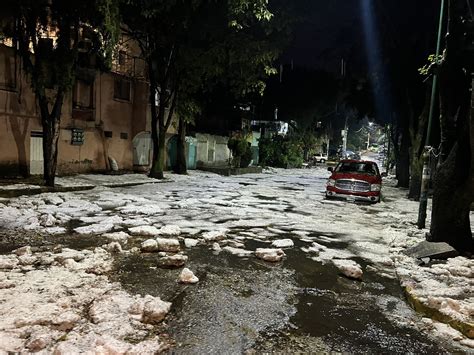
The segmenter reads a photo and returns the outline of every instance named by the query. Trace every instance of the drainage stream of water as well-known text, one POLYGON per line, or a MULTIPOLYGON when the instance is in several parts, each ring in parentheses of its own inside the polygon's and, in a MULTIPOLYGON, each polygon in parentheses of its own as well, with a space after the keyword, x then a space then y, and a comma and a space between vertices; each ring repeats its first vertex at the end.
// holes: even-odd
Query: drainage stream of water
MULTIPOLYGON (((447 352, 453 350, 419 332, 412 323, 419 321, 419 317, 406 304, 397 280, 392 280, 367 272, 362 282, 347 279, 339 275, 335 267, 313 261, 300 251, 301 242, 295 241, 295 248, 286 250, 287 258, 280 264, 269 264, 254 258, 239 258, 224 252, 212 253, 207 246, 193 248, 187 252, 190 260, 187 265, 201 279, 197 285, 185 286, 176 283, 180 270, 156 269, 156 255, 132 255, 118 260, 116 278, 129 292, 154 295, 173 302, 173 308, 167 319, 170 334, 176 343, 174 350, 178 353, 231 353, 271 351, 295 352, 338 351, 385 353, 420 353, 447 352)), ((248 249, 265 246, 262 242, 247 242, 248 249)))
MULTIPOLYGON (((174 351, 178 353, 232 353, 269 351, 298 352, 342 351, 380 353, 419 353, 450 352, 455 350, 417 330, 416 325, 421 319, 406 303, 398 282, 367 271, 362 281, 349 280, 339 274, 337 269, 331 264, 324 265, 311 259, 299 249, 304 243, 295 239, 295 247, 285 250, 287 256, 281 263, 271 264, 252 257, 240 258, 225 252, 215 253, 207 246, 199 246, 185 251, 189 258, 187 265, 201 279, 197 285, 187 286, 176 283, 181 269, 162 269, 157 267, 158 256, 154 254, 129 254, 116 256, 116 272, 110 276, 132 294, 150 294, 172 302, 173 306, 162 331, 168 332, 175 343, 174 351)), ((1 252, 6 254, 17 247, 27 244, 45 249, 51 248, 58 243, 78 250, 97 247, 107 242, 103 238, 74 235, 56 236, 51 240, 32 235, 23 240, 17 236, 7 239, 2 237, 1 252)), ((269 245, 248 239, 245 247, 250 250, 269 245)), ((358 259, 359 263, 365 267, 364 260, 358 259)), ((337 247, 343 249, 344 245, 338 242, 337 247)), ((135 244, 139 241, 129 241, 135 244)))

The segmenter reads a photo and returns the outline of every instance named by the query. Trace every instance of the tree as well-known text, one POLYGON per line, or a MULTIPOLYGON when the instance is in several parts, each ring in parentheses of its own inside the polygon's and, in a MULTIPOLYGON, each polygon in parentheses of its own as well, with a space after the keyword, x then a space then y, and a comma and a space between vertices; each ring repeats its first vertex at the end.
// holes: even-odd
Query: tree
MULTIPOLYGON (((266 49, 271 48, 268 33, 260 24, 270 21, 272 15, 268 9, 266 0, 231 0, 224 2, 213 2, 194 0, 181 1, 143 0, 128 0, 124 8, 124 14, 129 33, 139 42, 148 65, 150 80, 150 99, 152 118, 153 161, 150 176, 162 179, 165 166, 165 148, 166 134, 176 111, 184 115, 180 119, 178 144, 184 145, 185 128, 187 121, 191 120, 189 112, 199 112, 196 96, 210 86, 223 81, 228 82, 230 90, 248 92, 260 89, 262 85, 260 77, 262 71, 270 71, 269 65, 275 58, 274 51, 266 49)), ((182 156, 177 159, 180 163, 179 172, 185 172, 184 160, 182 156)), ((184 146, 178 149, 181 156, 184 151, 184 146)))
MULTIPOLYGON (((229 101, 225 100, 224 105, 228 111, 237 103, 250 106, 256 99, 262 95, 265 87, 265 79, 277 71, 271 66, 289 40, 290 29, 295 19, 292 13, 293 2, 286 0, 261 1, 233 0, 227 2, 227 7, 218 7, 214 9, 206 9, 206 13, 211 13, 213 18, 222 16, 228 19, 227 23, 212 27, 213 36, 208 35, 208 18, 204 24, 197 23, 195 32, 198 37, 186 45, 185 56, 186 62, 179 64, 187 82, 184 98, 181 94, 178 105, 184 107, 185 115, 179 115, 179 125, 178 142, 183 145, 178 147, 178 162, 174 172, 186 173, 184 139, 184 134, 180 129, 193 120, 193 115, 188 113, 201 113, 206 103, 215 104, 212 100, 199 100, 195 98, 204 95, 211 99, 216 90, 224 90, 229 101), (200 48, 195 47, 195 42, 200 43, 200 48), (202 36, 203 29, 206 36, 202 36), (209 50, 202 50, 203 46, 209 50)), ((251 151, 248 146, 242 161, 247 166, 251 159, 251 151)))
POLYGON ((308 159, 310 151, 316 148, 320 140, 327 137, 329 133, 330 122, 334 120, 336 107, 341 91, 341 84, 337 78, 329 72, 318 70, 313 70, 296 66, 285 65, 281 67, 280 76, 270 78, 267 82, 267 86, 263 97, 262 112, 265 117, 273 117, 276 108, 278 112, 278 119, 289 123, 303 144, 304 160, 308 159))
POLYGON ((150 85, 149 92, 149 100, 151 108, 151 135, 153 147, 153 155, 150 176, 162 179, 165 166, 165 152, 166 132, 171 124, 176 105, 178 94, 176 85, 178 81, 174 65, 179 49, 176 45, 178 41, 183 35, 183 30, 188 24, 188 13, 194 10, 194 1, 189 1, 129 0, 123 2, 121 13, 123 14, 124 28, 139 45, 147 66, 150 85))
POLYGON ((422 157, 424 146, 430 106, 431 84, 426 89, 426 93, 424 103, 424 108, 419 117, 416 117, 414 113, 410 113, 409 131, 411 144, 410 149, 410 180, 408 198, 419 200, 421 189, 421 184, 423 164, 423 157, 422 157))
POLYGON ((43 131, 44 177, 46 186, 54 186, 57 164, 60 124, 63 104, 74 83, 79 54, 78 47, 86 35, 94 42, 92 54, 102 58, 104 63, 111 62, 112 50, 118 36, 118 11, 117 0, 92 0, 74 1, 48 0, 6 0, 2 5, 4 32, 12 37, 23 63, 25 69, 29 76, 39 107, 43 131))
POLYGON ((437 67, 440 85, 439 91, 440 105, 441 148, 439 165, 435 172, 432 213, 429 240, 438 242, 444 241, 461 251, 474 253, 474 243, 469 219, 471 203, 474 199, 474 119, 471 107, 472 95, 470 91, 472 84, 471 74, 474 70, 474 62, 472 50, 472 43, 467 43, 465 35, 470 30, 465 26, 471 24, 467 2, 459 0, 449 0, 449 6, 448 33, 446 39, 446 47, 442 59, 437 67))

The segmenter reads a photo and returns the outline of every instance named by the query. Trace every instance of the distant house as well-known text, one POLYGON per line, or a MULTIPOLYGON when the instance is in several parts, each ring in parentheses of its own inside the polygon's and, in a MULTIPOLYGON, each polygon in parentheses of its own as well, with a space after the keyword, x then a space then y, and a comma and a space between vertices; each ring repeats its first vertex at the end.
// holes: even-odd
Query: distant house
POLYGON ((251 145, 253 153, 253 165, 258 164, 258 139, 260 136, 260 132, 252 132, 251 120, 253 115, 250 106, 244 105, 237 105, 226 102, 227 105, 223 105, 216 109, 212 109, 206 112, 204 116, 198 119, 191 133, 196 139, 197 150, 196 163, 197 169, 201 168, 221 166, 226 166, 230 164, 230 160, 232 156, 231 152, 227 145, 229 139, 235 132, 249 132, 249 144, 251 145))
MULTIPOLYGON (((75 85, 65 101, 62 112, 59 143, 58 174, 100 171, 108 170, 112 161, 122 170, 147 170, 150 164, 152 146, 150 137, 151 127, 149 96, 149 89, 146 66, 144 60, 140 58, 140 51, 137 45, 128 38, 122 37, 115 55, 111 72, 104 73, 96 71, 93 59, 86 55, 88 44, 85 40, 80 47, 84 55, 79 58, 80 66, 77 72, 75 85)), ((23 71, 20 59, 9 42, 0 44, 0 176, 43 174, 42 127, 38 108, 28 78, 23 71)), ((171 127, 169 137, 174 133, 171 127)))
POLYGON ((290 127, 287 122, 279 121, 263 121, 253 120, 251 124, 253 131, 257 131, 261 133, 261 136, 267 138, 276 135, 280 135, 284 136, 288 134, 290 127))

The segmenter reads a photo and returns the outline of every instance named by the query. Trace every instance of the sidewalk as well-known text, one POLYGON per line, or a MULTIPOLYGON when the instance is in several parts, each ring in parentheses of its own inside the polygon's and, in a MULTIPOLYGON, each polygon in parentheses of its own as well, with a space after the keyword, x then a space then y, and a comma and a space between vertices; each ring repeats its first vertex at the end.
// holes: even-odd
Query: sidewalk
POLYGON ((108 187, 122 187, 133 186, 151 183, 160 183, 167 182, 167 179, 161 180, 154 179, 142 174, 126 174, 120 175, 98 174, 82 174, 80 175, 61 177, 56 177, 56 184, 54 188, 49 187, 38 184, 31 184, 19 182, 4 185, 0 185, 0 197, 15 197, 23 195, 30 195, 48 192, 61 192, 89 190, 99 186, 108 187))

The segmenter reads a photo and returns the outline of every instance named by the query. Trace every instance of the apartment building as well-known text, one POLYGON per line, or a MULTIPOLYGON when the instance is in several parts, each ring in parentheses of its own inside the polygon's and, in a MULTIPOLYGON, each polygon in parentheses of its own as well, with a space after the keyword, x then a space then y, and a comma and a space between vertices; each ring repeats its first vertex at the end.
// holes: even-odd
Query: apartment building
MULTIPOLYGON (((85 55, 77 72, 75 85, 63 104, 60 130, 58 164, 58 174, 66 174, 110 170, 112 164, 123 170, 147 170, 151 157, 149 88, 145 62, 141 59, 138 45, 123 37, 117 49, 111 72, 104 73, 96 70, 87 55, 87 42, 80 48, 85 55)), ((16 54, 10 43, 0 43, 0 176, 13 176, 43 174, 42 126, 38 106, 28 78, 22 67, 21 60, 16 54)))

